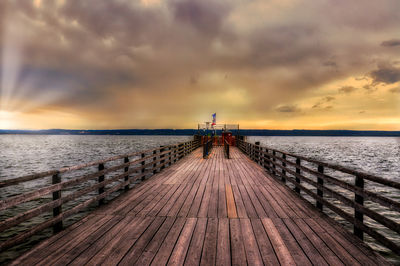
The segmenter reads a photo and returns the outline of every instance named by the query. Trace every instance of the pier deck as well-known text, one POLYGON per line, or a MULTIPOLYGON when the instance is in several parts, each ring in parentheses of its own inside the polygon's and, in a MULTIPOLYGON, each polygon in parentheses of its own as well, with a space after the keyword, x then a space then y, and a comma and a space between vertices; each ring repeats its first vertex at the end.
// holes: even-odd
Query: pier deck
POLYGON ((280 265, 324 265, 331 264, 338 265, 383 264, 387 262, 358 239, 334 223, 310 204, 297 196, 294 192, 271 177, 258 165, 252 161, 236 148, 231 148, 231 159, 224 159, 223 147, 215 147, 209 159, 203 159, 201 149, 196 150, 182 160, 152 177, 113 201, 99 208, 82 220, 41 243, 17 259, 12 263, 20 265, 81 265, 85 264, 156 265, 172 264, 203 265, 260 265, 265 264, 280 265))

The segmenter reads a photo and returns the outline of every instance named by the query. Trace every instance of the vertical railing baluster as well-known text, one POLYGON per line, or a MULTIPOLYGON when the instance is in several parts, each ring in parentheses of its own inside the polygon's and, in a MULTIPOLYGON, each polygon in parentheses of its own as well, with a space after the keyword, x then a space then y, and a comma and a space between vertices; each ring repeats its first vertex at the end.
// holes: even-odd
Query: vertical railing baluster
MULTIPOLYGON (((142 174, 141 180, 143 180, 141 181, 145 180, 145 173, 144 175, 145 171, 145 166, 144 168, 145 164, 145 160, 144 160, 141 162, 142 168, 141 172, 142 174)), ((145 156, 145 153, 142 153, 141 156, 142 160, 145 156)))
MULTIPOLYGON (((301 160, 298 158, 296 158, 296 165, 299 166, 301 165, 301 160)), ((296 174, 300 175, 301 172, 299 167, 296 167, 296 174)), ((300 189, 296 184, 295 189, 295 191, 298 193, 300 193, 300 189)), ((296 176, 296 178, 295 178, 297 183, 300 184, 300 178, 296 176)))
POLYGON ((176 144, 175 146, 174 144, 174 163, 176 163, 177 159, 177 149, 178 149, 176 144))
MULTIPOLYGON (((102 186, 98 189, 98 193, 99 195, 103 193, 104 193, 105 190, 104 185, 102 186)), ((102 171, 106 168, 105 167, 103 163, 100 163, 98 167, 99 172, 100 171, 102 171)), ((100 183, 104 181, 105 179, 105 175, 102 175, 98 177, 98 182, 100 183)), ((104 204, 105 200, 106 199, 102 198, 99 201, 99 205, 100 205, 104 204)))
MULTIPOLYGON (((157 159, 157 154, 156 156, 157 150, 154 150, 153 153, 153 161, 156 161, 157 159)), ((157 163, 154 163, 153 166, 153 174, 156 174, 157 172, 157 168, 156 170, 157 163)))
MULTIPOLYGON (((282 176, 281 181, 285 183, 286 181, 286 177, 285 179, 286 173, 286 171, 283 167, 282 169, 282 176)), ((282 152, 282 166, 285 167, 286 167, 286 154, 283 154, 282 152)))
MULTIPOLYGON (((364 178, 360 176, 356 176, 355 179, 355 186, 358 187, 361 192, 363 192, 364 188, 364 178)), ((363 213, 359 211, 357 206, 355 206, 354 214, 355 220, 361 223, 363 223, 363 213)), ((354 224, 354 234, 359 238, 360 238, 362 241, 364 237, 363 230, 354 224)), ((362 195, 358 195, 356 191, 355 194, 355 202, 359 204, 360 205, 364 205, 364 198, 362 195)))
POLYGON ((254 151, 254 160, 258 165, 259 163, 259 156, 260 142, 255 142, 254 151))
MULTIPOLYGON (((127 173, 129 170, 129 165, 128 165, 124 168, 124 172, 127 173)), ((129 158, 127 157, 124 158, 124 163, 129 163, 129 158)), ((129 176, 130 175, 126 174, 124 180, 127 181, 129 180, 129 176)), ((129 182, 125 187, 125 191, 128 191, 129 189, 129 182)))
POLYGON ((276 157, 276 152, 274 149, 272 152, 272 166, 273 170, 272 171, 273 175, 276 175, 276 162, 275 155, 276 157))
MULTIPOLYGON (((160 171, 165 168, 164 162, 166 161, 163 159, 165 157, 164 153, 163 155, 160 155, 160 161, 161 159, 160 163, 161 167, 160 166, 160 171)), ((166 150, 163 148, 162 148, 160 151, 160 153, 162 153, 166 150)), ((165 146, 161 146, 159 147, 164 147, 165 146)))
MULTIPOLYGON (((53 233, 55 233, 60 232, 63 228, 63 222, 62 220, 53 225, 53 233)), ((52 184, 56 184, 61 183, 61 177, 59 173, 58 173, 52 176, 52 184)), ((55 217, 61 214, 62 210, 62 209, 61 205, 54 208, 53 209, 53 217, 55 217)), ((57 200, 61 198, 61 190, 57 190, 52 193, 53 199, 53 201, 57 200)))
POLYGON ((168 152, 169 161, 168 165, 171 166, 172 164, 172 148, 170 145, 168 148, 169 154, 168 152))
MULTIPOLYGON (((317 195, 323 198, 323 188, 324 182, 323 178, 319 177, 317 179, 318 184, 322 187, 321 188, 317 188, 317 195)), ((321 211, 323 211, 323 203, 317 200, 316 203, 316 207, 321 211)), ((321 174, 325 173, 324 172, 324 166, 322 165, 318 165, 318 172, 321 174)))
POLYGON ((271 173, 271 166, 270 159, 271 159, 269 155, 269 150, 267 147, 265 151, 267 153, 264 155, 266 159, 266 168, 269 173, 271 173))

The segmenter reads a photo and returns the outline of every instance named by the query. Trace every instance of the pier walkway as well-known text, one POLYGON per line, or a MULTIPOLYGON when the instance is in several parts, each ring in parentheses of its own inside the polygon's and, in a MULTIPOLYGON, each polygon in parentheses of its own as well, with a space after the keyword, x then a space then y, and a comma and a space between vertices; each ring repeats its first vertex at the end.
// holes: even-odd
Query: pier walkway
POLYGON ((297 265, 363 265, 388 264, 383 258, 375 253, 357 238, 336 224, 309 203, 297 196, 294 192, 271 177, 258 165, 247 157, 235 147, 230 148, 231 159, 224 159, 223 147, 215 147, 208 159, 202 159, 202 149, 197 149, 177 163, 157 174, 128 191, 108 204, 102 206, 82 220, 44 241, 14 261, 14 265, 97 265, 101 264, 110 265, 162 265, 166 264, 181 265, 247 265, 297 265))

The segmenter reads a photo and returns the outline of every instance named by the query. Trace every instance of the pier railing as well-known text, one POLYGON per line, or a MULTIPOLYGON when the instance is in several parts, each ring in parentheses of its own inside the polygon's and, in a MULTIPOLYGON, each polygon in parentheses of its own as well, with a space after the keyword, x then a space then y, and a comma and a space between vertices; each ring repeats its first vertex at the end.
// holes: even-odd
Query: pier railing
POLYGON ((400 256, 400 225, 399 221, 400 201, 385 196, 390 191, 399 195, 400 183, 373 175, 353 170, 346 167, 340 166, 269 148, 260 146, 258 141, 254 144, 241 140, 237 141, 239 149, 264 168, 270 174, 282 182, 290 186, 301 196, 309 200, 314 200, 317 208, 322 212, 326 208, 342 218, 353 226, 353 233, 362 240, 365 233, 396 254, 400 256))
POLYGON ((225 156, 228 160, 230 157, 230 145, 229 143, 225 138, 224 143, 224 150, 225 156))
POLYGON ((207 139, 209 138, 205 139, 205 141, 203 145, 203 158, 208 158, 208 157, 211 153, 211 152, 213 145, 213 138, 211 138, 207 139))
POLYGON ((80 165, 58 169, 7 180, 0 181, 0 188, 16 186, 24 187, 27 182, 40 180, 48 184, 31 191, 0 199, 0 235, 7 235, 4 241, 0 242, 0 252, 18 244, 46 229, 53 227, 54 232, 60 231, 66 218, 86 210, 91 204, 103 204, 105 200, 119 195, 118 191, 129 190, 131 184, 149 177, 176 162, 200 146, 200 139, 195 137, 195 140, 172 145, 113 157, 80 165), (19 209, 24 211, 18 212, 18 205, 32 204, 19 209), (66 175, 75 173, 74 177, 62 178, 66 175), (26 222, 37 219, 28 226, 26 222), (11 217, 10 213, 17 214, 11 217), (51 180, 43 180, 47 178, 51 180))

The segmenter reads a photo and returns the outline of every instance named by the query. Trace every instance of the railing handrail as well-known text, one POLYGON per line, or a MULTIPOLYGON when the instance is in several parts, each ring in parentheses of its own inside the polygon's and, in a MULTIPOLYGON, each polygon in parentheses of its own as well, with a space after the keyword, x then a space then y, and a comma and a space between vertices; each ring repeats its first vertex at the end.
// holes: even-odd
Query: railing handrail
MULTIPOLYGON (((267 147, 263 147, 266 148, 272 151, 296 158, 312 163, 313 163, 336 170, 352 175, 357 176, 359 176, 371 181, 374 182, 396 188, 400 189, 400 182, 393 181, 388 179, 384 178, 357 170, 351 169, 347 167, 339 165, 321 161, 314 159, 295 154, 278 150, 271 148, 267 147)), ((257 144, 249 143, 255 145, 257 144)), ((238 141, 242 141, 244 140, 240 140, 238 141)), ((245 142, 248 143, 250 142, 245 142)))
POLYGON ((370 181, 393 188, 400 188, 400 183, 372 175, 353 170, 346 167, 320 161, 262 146, 258 143, 254 144, 238 139, 238 148, 252 159, 263 166, 272 176, 279 178, 283 182, 289 181, 295 186, 294 190, 301 196, 300 191, 303 191, 310 196, 315 199, 317 208, 323 212, 323 206, 327 207, 343 218, 347 221, 354 225, 354 234, 363 240, 363 232, 367 233, 373 238, 400 256, 400 246, 370 226, 364 223, 364 215, 366 215, 377 223, 396 233, 400 236, 400 224, 386 216, 364 206, 364 200, 367 199, 391 210, 400 213, 400 203, 394 200, 370 191, 364 187, 364 179, 370 181), (324 173, 326 168, 352 175, 355 179, 354 184, 349 183, 324 173), (335 190, 324 185, 325 181, 354 193, 354 199, 350 199, 347 195, 344 195, 335 190), (354 209, 354 216, 339 207, 335 203, 324 198, 324 194, 339 201, 346 206, 354 209), (309 162, 316 165, 318 169, 314 170, 300 163, 303 161, 309 162), (303 185, 300 182, 305 182, 317 189, 316 193, 303 185), (297 161, 288 160, 287 156, 293 157, 297 161), (312 176, 308 177, 300 172, 306 172, 312 176), (317 178, 315 182, 312 177, 317 178))
POLYGON ((13 179, 12 182, 2 186, 9 186, 37 179, 28 177, 41 177, 52 176, 52 183, 37 189, 0 200, 0 211, 15 207, 20 204, 40 198, 46 195, 53 194, 53 200, 49 202, 41 203, 26 211, 20 212, 13 216, 0 221, 0 233, 10 228, 17 226, 21 223, 49 211, 53 210, 53 217, 30 228, 0 243, 0 252, 20 243, 26 239, 51 226, 53 226, 54 231, 62 229, 62 220, 77 213, 94 202, 102 203, 107 196, 114 192, 124 188, 128 190, 130 184, 138 180, 154 174, 167 166, 171 165, 200 146, 200 140, 196 136, 194 140, 147 150, 116 156, 76 166, 59 169, 13 179), (89 167, 98 165, 98 170, 91 173, 86 173, 65 181, 61 180, 60 174, 89 167), (98 195, 80 203, 68 210, 62 212, 61 207, 65 203, 76 199, 91 192, 98 190, 98 195), (60 194, 64 189, 91 180, 98 178, 98 182, 81 188, 77 188, 71 193, 64 195, 60 194), (104 163, 118 160, 123 158, 123 163, 106 168, 104 163), (105 178, 105 174, 115 173, 115 175, 105 178), (123 172, 115 172, 123 168, 123 172), (134 157, 134 160, 129 160, 129 157, 134 157), (111 185, 111 187, 104 188, 107 185, 111 185), (115 182, 121 180, 122 178, 122 182, 115 182))
POLYGON ((64 167, 56 170, 50 170, 19 177, 10 179, 0 180, 0 188, 21 183, 26 182, 45 177, 72 171, 78 170, 92 166, 124 158, 126 157, 139 156, 143 153, 153 152, 154 151, 158 151, 162 149, 173 147, 179 145, 183 145, 188 143, 192 141, 187 141, 189 142, 184 142, 161 147, 127 154, 119 155, 98 160, 83 164, 68 167, 64 167))

